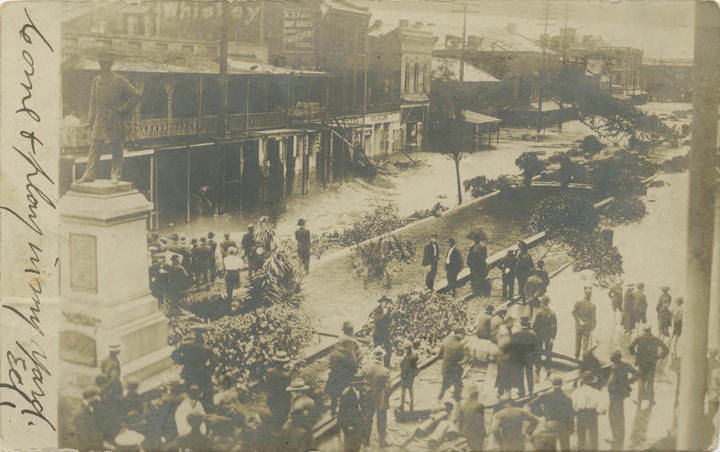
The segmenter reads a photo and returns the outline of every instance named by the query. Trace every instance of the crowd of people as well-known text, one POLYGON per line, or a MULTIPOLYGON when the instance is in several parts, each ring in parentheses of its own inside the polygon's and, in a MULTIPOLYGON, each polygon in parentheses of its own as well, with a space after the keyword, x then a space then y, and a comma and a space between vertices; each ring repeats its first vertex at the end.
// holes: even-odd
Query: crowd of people
MULTIPOLYGON (((257 224, 250 224, 238 243, 229 233, 225 233, 222 240, 217 240, 214 232, 188 240, 184 234, 173 233, 163 237, 156 233, 148 234, 148 248, 150 257, 149 274, 151 291, 161 304, 165 301, 176 302, 190 289, 213 284, 219 279, 224 280, 226 297, 230 301, 235 290, 242 286, 243 280, 249 281, 255 272, 262 267, 266 259, 278 246, 278 242, 268 217, 262 217, 257 224), (247 278, 242 277, 247 270, 247 278)), ((297 256, 299 262, 306 272, 310 269, 310 232, 305 228, 306 222, 302 217, 298 222, 298 228, 295 234, 297 245, 297 256)))
MULTIPOLYGON (((384 295, 370 316, 371 334, 359 337, 350 321, 343 323, 342 334, 328 355, 329 373, 321 398, 304 382, 285 351, 277 350, 260 386, 265 406, 257 416, 231 407, 250 392, 241 383, 218 393, 212 382, 213 354, 203 343, 201 329, 178 348, 173 358, 183 368, 179 379, 166 384, 160 391, 139 395, 137 382, 129 381, 123 389, 117 347, 113 346, 94 385, 84 392, 82 411, 75 421, 79 444, 92 451, 112 446, 115 450, 310 450, 314 448, 313 427, 328 398, 328 410, 335 415, 345 452, 368 449, 374 432, 380 447, 388 446, 388 410, 394 408, 397 419, 425 420, 407 441, 422 439, 432 446, 464 437, 469 450, 485 450, 490 437, 501 450, 567 450, 572 446, 593 451, 599 447, 598 419, 607 415, 611 430, 610 449, 619 451, 625 446, 625 402, 634 392, 639 409, 648 409, 655 404, 655 375, 678 369, 677 343, 682 331, 682 298, 671 296, 669 287, 662 287, 656 307, 656 337, 647 319, 648 302, 643 283, 613 285, 608 294, 615 322, 624 337, 605 365, 595 355, 598 317, 592 286, 585 286, 583 297, 573 305, 575 337, 574 357, 581 373, 577 380, 564 379, 553 371, 553 346, 558 334, 558 318, 547 292, 550 280, 542 259, 534 262, 529 246, 521 241, 500 260, 502 303, 490 302, 489 264, 484 234, 473 233, 473 244, 464 259, 452 238, 442 254, 435 234, 425 247, 422 264, 427 267, 425 285, 433 291, 441 257, 445 262, 448 292, 457 297, 458 276, 465 264, 470 270, 471 297, 486 296, 483 311, 465 325, 456 325, 439 346, 441 380, 437 392, 438 408, 416 410, 415 383, 421 365, 416 342, 393 338, 394 302, 384 295), (480 365, 495 370, 492 398, 475 385, 464 387, 463 379, 470 367, 480 365), (397 407, 390 407, 391 372, 399 372, 401 398, 397 407), (538 382, 546 381, 552 388, 537 391, 538 382)), ((150 272, 151 288, 160 301, 177 301, 189 287, 207 285, 224 278, 228 300, 242 283, 241 271, 249 280, 262 265, 264 257, 279 245, 271 230, 260 224, 250 225, 238 244, 228 233, 220 242, 212 233, 189 241, 177 233, 164 238, 154 234, 147 239, 152 261, 150 272)), ((301 218, 296 235, 298 261, 309 272, 310 234, 301 218)), ((717 412, 717 396, 711 406, 717 412)))

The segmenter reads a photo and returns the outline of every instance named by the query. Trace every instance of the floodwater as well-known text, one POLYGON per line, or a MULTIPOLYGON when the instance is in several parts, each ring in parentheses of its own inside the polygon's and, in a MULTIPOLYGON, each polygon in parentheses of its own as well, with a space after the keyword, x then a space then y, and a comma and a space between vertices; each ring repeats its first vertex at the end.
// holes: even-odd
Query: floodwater
MULTIPOLYGON (((391 203, 396 205, 401 216, 410 215, 417 210, 431 209, 438 202, 448 207, 457 206, 457 189, 454 163, 452 159, 437 153, 423 152, 414 152, 409 154, 413 160, 422 161, 421 165, 407 169, 398 169, 390 163, 384 166, 391 174, 378 176, 373 181, 357 178, 329 186, 323 189, 317 185, 311 187, 311 193, 304 197, 294 197, 287 200, 282 212, 274 218, 276 230, 280 236, 291 235, 295 229, 298 218, 306 218, 311 232, 340 231, 364 214, 370 212, 379 206, 391 203)), ((538 151, 550 153, 565 149, 592 132, 577 120, 563 124, 563 130, 547 129, 543 142, 524 141, 521 136, 535 133, 529 129, 502 129, 499 143, 491 150, 464 153, 460 163, 461 181, 482 175, 490 179, 503 175, 519 174, 520 170, 515 164, 515 159, 525 151, 538 151)), ((210 230, 218 234, 229 232, 237 237, 245 231, 248 223, 257 219, 258 214, 253 215, 237 212, 214 217, 196 218, 188 224, 183 223, 172 226, 167 230, 182 231, 191 236, 205 234, 210 230)), ((408 161, 405 155, 398 153, 391 156, 391 161, 408 161)), ((463 200, 470 200, 470 193, 463 193, 463 200)))

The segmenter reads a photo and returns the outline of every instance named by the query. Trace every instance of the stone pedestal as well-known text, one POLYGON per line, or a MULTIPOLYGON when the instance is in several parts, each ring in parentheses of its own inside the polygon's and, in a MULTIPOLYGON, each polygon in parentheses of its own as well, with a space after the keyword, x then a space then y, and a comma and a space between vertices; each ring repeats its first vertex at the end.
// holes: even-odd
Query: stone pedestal
POLYGON ((108 180, 99 180, 91 183, 73 184, 71 189, 60 201, 63 267, 61 278, 61 292, 63 300, 63 319, 60 331, 60 357, 63 362, 63 386, 67 387, 66 394, 74 390, 78 395, 98 374, 101 361, 107 357, 109 345, 116 341, 124 346, 119 357, 124 381, 129 377, 139 380, 142 390, 154 385, 148 382, 172 368, 171 349, 167 344, 168 332, 168 320, 158 309, 156 300, 150 294, 148 276, 148 255, 146 238, 148 214, 152 209, 152 204, 127 181, 113 186, 108 180))

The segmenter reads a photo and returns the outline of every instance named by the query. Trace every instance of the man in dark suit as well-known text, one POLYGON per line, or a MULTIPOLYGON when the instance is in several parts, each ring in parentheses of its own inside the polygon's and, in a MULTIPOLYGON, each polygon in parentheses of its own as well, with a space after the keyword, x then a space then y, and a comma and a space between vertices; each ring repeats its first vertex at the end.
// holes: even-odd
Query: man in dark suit
POLYGON ((364 379, 368 388, 363 395, 361 403, 363 410, 363 419, 365 427, 364 432, 364 442, 366 446, 369 445, 372 429, 372 423, 373 417, 376 417, 378 437, 380 447, 386 447, 387 412, 389 401, 390 377, 389 370, 383 365, 383 361, 385 354, 385 350, 378 346, 373 351, 373 360, 366 367, 364 373, 364 379))
POLYGON ((644 400, 648 400, 651 405, 654 404, 654 389, 655 371, 657 362, 666 357, 669 352, 669 350, 662 340, 652 334, 650 327, 644 329, 644 334, 637 337, 630 345, 630 353, 635 356, 635 364, 639 374, 638 401, 639 405, 644 400))
POLYGON ((499 264, 502 274, 502 299, 507 300, 512 299, 514 295, 514 286, 515 274, 517 263, 514 250, 509 249, 505 257, 503 257, 499 264))
POLYGON ((454 297, 456 295, 457 277, 463 265, 463 260, 461 254, 457 249, 454 238, 448 239, 449 249, 445 261, 446 274, 447 276, 448 289, 454 297))
POLYGON ((309 272, 310 262, 311 240, 310 232, 305 227, 306 221, 302 218, 298 220, 298 228, 295 233, 295 236, 297 244, 298 256, 306 272, 309 272))
POLYGON ((252 279, 253 272, 257 266, 257 262, 256 249, 257 245, 255 240, 254 227, 251 223, 248 227, 248 232, 243 235, 241 241, 241 245, 243 252, 245 258, 248 265, 248 273, 249 279, 252 279))
POLYGON ((424 251, 422 265, 429 268, 426 274, 425 282, 428 289, 433 290, 435 277, 436 277, 439 258, 439 247, 437 241, 437 234, 432 234, 430 241, 424 248, 424 251))
POLYGON ((576 302, 572 314, 575 320, 576 334, 575 359, 579 359, 580 355, 590 348, 590 343, 591 335, 597 323, 596 310, 596 305, 591 301, 592 293, 592 287, 587 285, 584 289, 585 296, 583 300, 576 302))

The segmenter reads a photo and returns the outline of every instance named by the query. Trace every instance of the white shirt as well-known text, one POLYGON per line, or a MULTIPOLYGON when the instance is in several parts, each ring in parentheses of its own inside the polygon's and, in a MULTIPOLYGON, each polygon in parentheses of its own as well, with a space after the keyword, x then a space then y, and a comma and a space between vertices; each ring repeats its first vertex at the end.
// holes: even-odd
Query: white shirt
MULTIPOLYGON (((178 436, 183 436, 191 432, 191 427, 187 420, 187 416, 192 413, 204 415, 206 414, 201 402, 193 400, 189 397, 186 397, 177 407, 174 417, 178 434, 178 436)), ((200 431, 204 434, 207 432, 205 423, 203 422, 200 427, 200 431)))
POLYGON ((593 388, 593 387, 586 385, 582 385, 574 391, 572 396, 573 402, 573 407, 575 410, 588 409, 593 409, 601 411, 605 409, 604 408, 606 398, 602 392, 593 388))
POLYGON ((236 271, 241 269, 244 265, 242 260, 239 256, 235 255, 229 255, 224 258, 224 263, 226 271, 236 271))
POLYGON ((451 262, 451 255, 454 250, 455 250, 455 246, 453 246, 449 251, 447 255, 446 262, 446 264, 450 264, 451 262))

